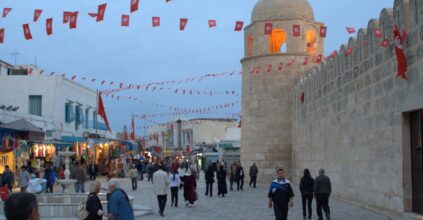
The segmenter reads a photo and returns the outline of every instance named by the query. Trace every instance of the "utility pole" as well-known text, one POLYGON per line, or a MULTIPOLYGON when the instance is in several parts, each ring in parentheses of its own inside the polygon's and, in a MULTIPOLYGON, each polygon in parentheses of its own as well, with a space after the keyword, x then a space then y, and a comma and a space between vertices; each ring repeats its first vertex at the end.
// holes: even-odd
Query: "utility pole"
POLYGON ((14 64, 16 67, 17 63, 17 58, 20 53, 16 50, 13 52, 9 54, 14 57, 14 64))

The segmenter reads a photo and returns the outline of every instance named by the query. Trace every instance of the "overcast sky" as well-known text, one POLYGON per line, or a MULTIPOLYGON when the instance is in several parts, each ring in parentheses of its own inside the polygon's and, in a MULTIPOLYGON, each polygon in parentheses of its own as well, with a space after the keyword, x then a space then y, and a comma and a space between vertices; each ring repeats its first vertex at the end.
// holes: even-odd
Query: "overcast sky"
MULTIPOLYGON (((5 41, 0 47, 0 59, 13 64, 15 59, 9 54, 16 50, 20 53, 17 58, 17 64, 34 64, 36 59, 38 66, 48 72, 65 73, 69 76, 74 75, 129 84, 140 84, 159 81, 178 80, 200 76, 205 74, 241 71, 240 60, 243 56, 243 32, 233 32, 235 21, 240 20, 245 22, 245 26, 250 23, 251 13, 257 0, 174 0, 168 3, 163 0, 140 0, 139 11, 131 14, 129 27, 120 27, 121 14, 129 14, 130 0, 89 0, 0 0, 0 11, 5 7, 13 8, 6 18, 0 18, 0 27, 6 28, 5 41), (70 30, 67 25, 62 24, 62 11, 79 11, 77 29, 70 30), (96 12, 98 4, 108 3, 104 22, 96 23, 94 18, 88 16, 87 12, 96 12), (23 38, 22 23, 30 23, 33 39, 28 41, 23 38), (45 19, 53 16, 53 36, 45 35, 45 19), (179 31, 179 18, 189 18, 188 24, 185 31, 179 31), (151 16, 161 17, 161 26, 156 28, 151 27, 151 16), (34 9, 44 9, 37 23, 32 22, 34 9), (209 29, 207 23, 209 19, 217 19, 217 28, 209 29)), ((325 42, 325 56, 348 41, 349 36, 345 30, 346 25, 357 28, 366 27, 370 18, 379 18, 380 11, 384 8, 392 8, 394 0, 310 0, 317 21, 325 23, 328 27, 328 35, 325 42)), ((240 92, 241 84, 241 76, 233 76, 210 78, 195 83, 168 85, 172 90, 150 92, 136 91, 122 93, 123 96, 132 96, 145 101, 170 106, 192 109, 240 101, 240 97, 222 94, 213 96, 183 95, 174 93, 174 89, 218 91, 233 91, 240 92)), ((139 103, 129 100, 115 100, 104 98, 107 113, 113 130, 121 130, 124 124, 129 125, 131 113, 142 114, 167 113, 169 109, 139 103)), ((93 89, 104 89, 109 88, 98 83, 80 82, 93 89)), ((233 107, 219 111, 226 113, 240 113, 240 103, 233 107)), ((159 122, 166 122, 172 118, 166 117, 150 119, 159 122)), ((153 124, 137 119, 136 126, 153 124)), ((227 116, 218 114, 206 116, 211 117, 227 116)))

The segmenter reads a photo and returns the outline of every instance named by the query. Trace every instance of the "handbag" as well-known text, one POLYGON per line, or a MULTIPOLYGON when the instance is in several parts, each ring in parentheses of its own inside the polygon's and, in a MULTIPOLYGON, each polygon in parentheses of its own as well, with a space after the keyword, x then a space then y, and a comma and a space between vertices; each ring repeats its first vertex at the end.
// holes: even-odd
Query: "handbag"
POLYGON ((77 212, 76 214, 78 218, 78 219, 83 220, 87 218, 89 214, 87 210, 86 209, 86 204, 84 202, 80 202, 77 208, 77 212))
MULTIPOLYGON (((86 209, 86 202, 83 202, 81 201, 78 206, 77 209, 76 216, 77 214, 78 219, 83 220, 84 220, 88 217, 89 213, 86 209)), ((88 200, 92 195, 88 197, 87 200, 88 202, 88 200)))

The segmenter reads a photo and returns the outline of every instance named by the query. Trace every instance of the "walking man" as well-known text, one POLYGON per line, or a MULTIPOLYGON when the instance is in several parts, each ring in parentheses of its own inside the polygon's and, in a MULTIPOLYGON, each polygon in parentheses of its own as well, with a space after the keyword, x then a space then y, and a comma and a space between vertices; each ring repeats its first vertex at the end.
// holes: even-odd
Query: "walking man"
POLYGON ((330 209, 328 203, 329 205, 329 197, 331 193, 331 182, 328 176, 325 175, 325 170, 320 168, 319 172, 319 176, 315 178, 314 189, 314 193, 316 198, 317 212, 318 218, 319 220, 323 220, 322 211, 322 207, 324 211, 326 216, 326 220, 330 220, 330 209))
POLYGON ((5 170, 2 175, 2 185, 6 185, 10 192, 12 192, 13 185, 15 181, 14 173, 11 171, 8 165, 6 165, 5 168, 5 170))
POLYGON ((249 186, 253 185, 253 188, 256 188, 256 182, 258 173, 258 169, 256 165, 256 163, 252 163, 254 164, 250 167, 249 173, 250 177, 250 181, 249 186))
POLYGON ((287 220, 288 212, 288 204, 292 208, 294 204, 293 201, 294 194, 291 186, 289 181, 285 177, 285 171, 282 169, 278 169, 277 174, 278 178, 271 183, 268 195, 268 205, 271 209, 273 205, 275 216, 275 220, 287 220))
POLYGON ((132 164, 132 167, 129 172, 129 176, 131 179, 132 185, 132 189, 133 191, 137 190, 137 184, 138 176, 139 174, 137 169, 136 168, 135 164, 132 164))
POLYGON ((237 189, 239 192, 240 188, 243 192, 244 179, 245 173, 244 175, 244 170, 240 162, 239 163, 239 164, 236 170, 235 178, 237 185, 237 189))
POLYGON ((214 178, 214 174, 213 169, 211 165, 209 165, 206 170, 205 175, 206 186, 206 190, 205 194, 207 197, 210 191, 210 197, 212 197, 213 188, 214 178))
POLYGON ((159 213, 163 218, 164 214, 164 210, 166 205, 167 197, 167 193, 169 186, 169 181, 167 173, 163 171, 163 165, 160 165, 158 171, 154 172, 153 177, 153 184, 154 192, 157 196, 157 198, 159 206, 159 213))
POLYGON ((71 177, 74 179, 76 179, 76 181, 74 185, 75 191, 75 193, 85 193, 84 182, 85 184, 86 176, 85 169, 83 169, 81 165, 77 162, 75 167, 72 169, 71 173, 71 177))
POLYGON ((21 169, 21 171, 19 177, 19 182, 20 192, 26 192, 26 190, 28 186, 30 178, 30 175, 26 168, 26 166, 22 166, 21 169))
POLYGON ((92 162, 89 166, 88 171, 90 178, 91 181, 96 180, 97 170, 97 166, 93 163, 92 162))

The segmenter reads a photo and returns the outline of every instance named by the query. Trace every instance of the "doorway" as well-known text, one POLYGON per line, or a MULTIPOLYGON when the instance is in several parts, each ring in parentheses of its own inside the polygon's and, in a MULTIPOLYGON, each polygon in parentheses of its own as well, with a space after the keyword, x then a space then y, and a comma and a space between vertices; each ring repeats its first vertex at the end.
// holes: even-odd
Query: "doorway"
POLYGON ((423 152, 422 148, 423 144, 423 110, 411 113, 410 118, 410 124, 411 146, 411 152, 412 174, 412 211, 419 214, 423 214, 423 152))

